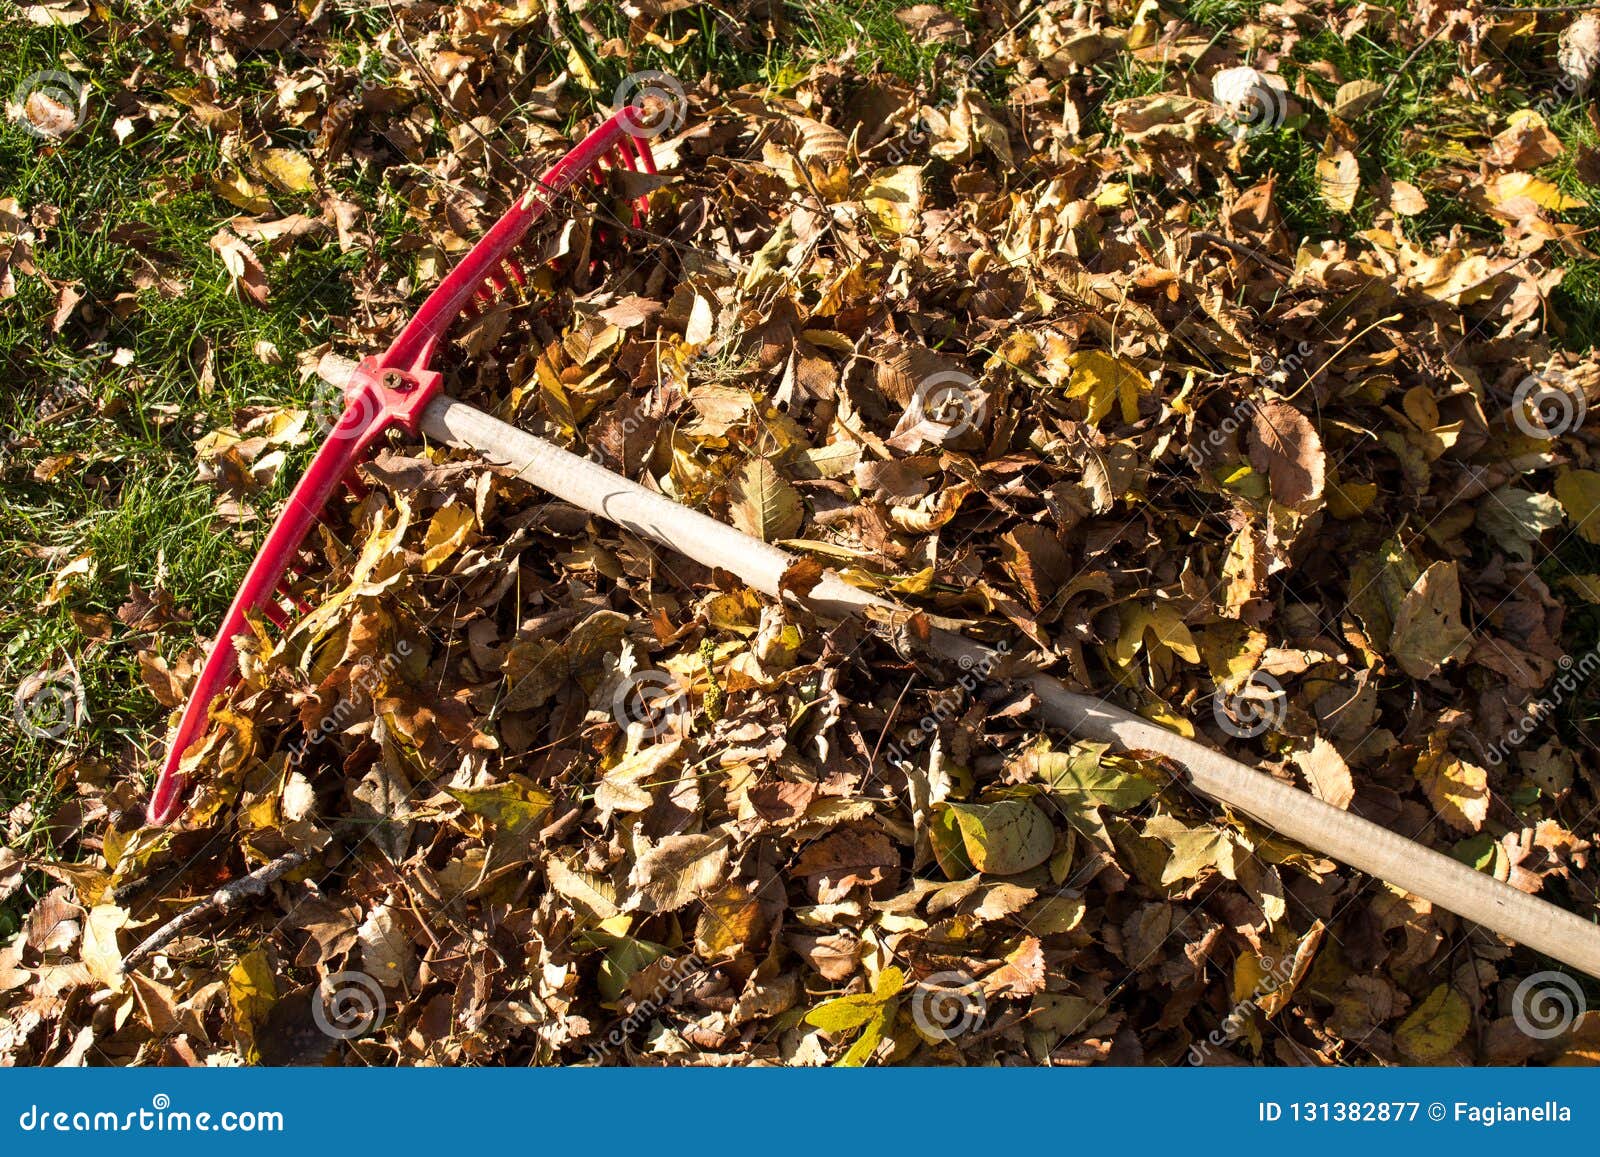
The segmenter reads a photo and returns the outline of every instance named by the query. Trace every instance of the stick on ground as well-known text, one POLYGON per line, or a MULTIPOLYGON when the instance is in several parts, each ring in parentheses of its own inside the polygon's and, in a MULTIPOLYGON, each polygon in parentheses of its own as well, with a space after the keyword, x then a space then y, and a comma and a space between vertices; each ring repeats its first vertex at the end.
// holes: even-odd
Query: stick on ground
POLYGON ((207 899, 181 913, 161 926, 124 957, 121 963, 121 971, 127 972, 184 932, 215 915, 227 912, 242 901, 261 896, 271 884, 306 862, 308 857, 305 853, 291 852, 220 888, 207 899))

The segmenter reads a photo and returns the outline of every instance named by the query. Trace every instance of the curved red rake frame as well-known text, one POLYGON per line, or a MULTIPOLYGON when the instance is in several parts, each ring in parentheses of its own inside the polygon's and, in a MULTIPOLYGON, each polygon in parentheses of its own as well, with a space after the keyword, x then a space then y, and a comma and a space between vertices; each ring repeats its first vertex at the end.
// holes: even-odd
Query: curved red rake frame
MULTIPOLYGON (((212 701, 232 685, 239 671, 234 639, 247 630, 247 615, 260 614, 282 627, 289 619, 277 598, 289 598, 285 576, 330 497, 385 431, 398 425, 415 436, 421 413, 441 390, 442 376, 431 367, 439 343, 458 318, 471 315, 477 302, 488 301, 525 282, 523 267, 511 256, 532 225, 549 211, 555 199, 584 177, 597 177, 607 165, 654 174, 644 119, 633 107, 625 107, 607 120, 540 177, 443 280, 385 352, 362 360, 344 391, 345 408, 263 542, 227 612, 170 742, 147 809, 148 823, 161 826, 172 821, 182 808, 188 784, 179 767, 185 752, 206 733, 212 701)), ((644 205, 635 206, 635 224, 644 205)))

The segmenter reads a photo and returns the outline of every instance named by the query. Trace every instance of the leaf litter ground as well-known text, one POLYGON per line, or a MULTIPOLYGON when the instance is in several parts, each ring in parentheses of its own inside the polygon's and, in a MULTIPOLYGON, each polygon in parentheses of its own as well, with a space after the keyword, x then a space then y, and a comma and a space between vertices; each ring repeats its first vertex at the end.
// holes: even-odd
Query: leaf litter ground
MULTIPOLYGON (((1567 340, 1552 305, 1567 263, 1590 260, 1571 175, 1600 172, 1589 145, 1564 145, 1539 109, 1482 119, 1410 180, 1373 169, 1360 116, 1384 91, 1294 55, 1317 30, 1448 52, 1461 66, 1436 99, 1466 117, 1516 77, 1495 53, 1514 41, 1563 83, 1583 74, 1585 27, 1428 4, 1414 13, 1272 5, 1221 34, 1146 3, 1095 17, 1055 2, 1017 18, 963 21, 927 4, 895 14, 910 37, 968 51, 963 67, 914 85, 851 53, 740 88, 692 81, 656 149, 664 171, 564 205, 539 237, 529 288, 474 320, 448 353, 453 394, 820 565, 907 605, 914 617, 832 627, 559 502, 466 454, 394 440, 330 509, 286 630, 263 624, 240 649, 244 677, 189 760, 198 790, 174 829, 140 828, 155 743, 120 762, 68 764, 72 821, 56 858, 0 850, 0 886, 47 880, 0 963, 0 1055, 15 1063, 1005 1064, 1488 1063, 1594 1059, 1594 1014, 1530 1035, 1518 986, 1539 960, 1188 793, 1159 759, 1040 732, 1011 673, 1038 666, 1566 907, 1595 911, 1596 755, 1539 722, 1574 701, 1596 661, 1573 626, 1599 598, 1600 476, 1583 412, 1600 394, 1600 363, 1567 340), (931 621, 1002 647, 994 670, 939 669, 914 644, 931 621), (276 876, 123 965, 134 946, 179 914, 270 864, 276 876), (1264 157, 1289 137, 1316 142, 1311 204, 1264 157), (616 214, 639 193, 652 207, 641 229, 616 214), (1334 220, 1310 237, 1285 218, 1334 220)), ((548 30, 526 5, 401 6, 349 64, 309 58, 287 40, 327 35, 327 19, 217 5, 172 31, 208 75, 190 89, 125 97, 130 129, 199 122, 225 141, 213 193, 238 211, 211 245, 243 301, 268 308, 274 263, 328 245, 365 260, 333 348, 351 354, 377 347, 603 95, 584 52, 534 72, 518 46, 548 30), (271 62, 276 104, 231 101, 228 81, 243 58, 271 62), (408 253, 372 242, 385 214, 409 222, 408 253), (386 174, 370 200, 337 193, 350 172, 386 174)), ((261 497, 321 437, 337 401, 250 408, 195 443, 217 519, 251 542, 261 497)), ((158 588, 121 620, 156 634, 137 664, 157 703, 183 705, 201 637, 158 588)), ((45 206, 0 203, 5 276, 35 277, 58 227, 45 206)), ((642 16, 615 38, 584 41, 615 67, 689 51, 693 23, 642 16)), ((146 270, 126 304, 185 289, 160 249, 134 234, 146 270)), ((64 564, 47 600, 66 607, 95 571, 88 556, 64 564)), ((74 110, 35 103, 12 113, 70 134, 74 110)), ((295 351, 307 376, 328 345, 295 351)))

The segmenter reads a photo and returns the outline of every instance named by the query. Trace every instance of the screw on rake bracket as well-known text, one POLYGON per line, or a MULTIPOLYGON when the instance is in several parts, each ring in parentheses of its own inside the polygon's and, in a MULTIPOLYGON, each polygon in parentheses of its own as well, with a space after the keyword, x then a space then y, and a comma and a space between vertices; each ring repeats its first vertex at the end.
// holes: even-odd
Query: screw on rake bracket
POLYGON ((374 426, 374 433, 397 424, 415 435, 422 412, 441 390, 443 379, 441 373, 425 368, 403 368, 385 364, 393 355, 386 353, 366 358, 356 368, 345 388, 346 409, 358 412, 374 426))

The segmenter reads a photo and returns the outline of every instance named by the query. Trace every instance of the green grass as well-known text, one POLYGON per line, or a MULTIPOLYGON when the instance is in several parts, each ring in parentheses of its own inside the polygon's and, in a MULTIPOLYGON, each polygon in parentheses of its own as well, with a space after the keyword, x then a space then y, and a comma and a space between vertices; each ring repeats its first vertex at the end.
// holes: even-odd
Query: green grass
MULTIPOLYGON (((0 683, 6 699, 0 725, 9 758, 0 779, 0 809, 31 801, 31 820, 16 813, 20 851, 39 851, 49 844, 47 821, 78 775, 147 763, 160 741, 162 712, 144 687, 133 656, 144 647, 174 655, 191 637, 185 628, 158 638, 117 628, 108 644, 90 648, 72 615, 114 617, 135 589, 162 587, 201 624, 214 624, 241 575, 253 542, 211 517, 215 492, 197 479, 193 438, 228 422, 238 406, 289 402, 304 395, 289 366, 267 366, 252 352, 258 341, 273 341, 286 356, 332 333, 332 319, 350 308, 349 277, 358 263, 332 246, 267 264, 274 295, 270 310, 259 310, 237 299, 208 240, 237 210, 205 190, 217 166, 219 141, 203 128, 141 125, 134 139, 120 146, 111 132, 113 86, 140 64, 147 70, 146 91, 193 82, 137 41, 87 40, 72 30, 23 28, 12 22, 0 46, 0 74, 8 95, 21 78, 73 57, 96 60, 86 128, 56 146, 36 139, 8 120, 0 124, 0 197, 16 198, 25 214, 51 207, 60 219, 44 229, 34 261, 51 281, 74 285, 85 300, 59 335, 49 332, 55 297, 37 278, 18 277, 18 295, 0 306, 0 363, 11 386, 0 397, 4 444, 0 470, 0 581, 9 593, 0 608, 0 683), (13 694, 27 676, 59 667, 70 658, 82 679, 87 721, 64 742, 35 737, 13 725, 13 694), (180 297, 134 288, 140 257, 125 240, 131 228, 142 231, 168 271, 186 282, 180 297), (56 569, 85 552, 95 561, 94 580, 57 606, 39 610, 56 569), (77 455, 73 465, 48 480, 34 479, 41 464, 62 455, 77 455), (116 298, 137 292, 137 306, 125 320, 116 315, 116 298), (209 352, 217 384, 201 394, 201 365, 209 352)), ((262 69, 244 69, 242 83, 252 98, 271 99, 262 69)), ((0 936, 27 904, 23 895, 0 912, 0 936)), ((281 486, 255 499, 264 515, 281 495, 281 486)), ((285 198, 284 213, 302 207, 285 198)))

